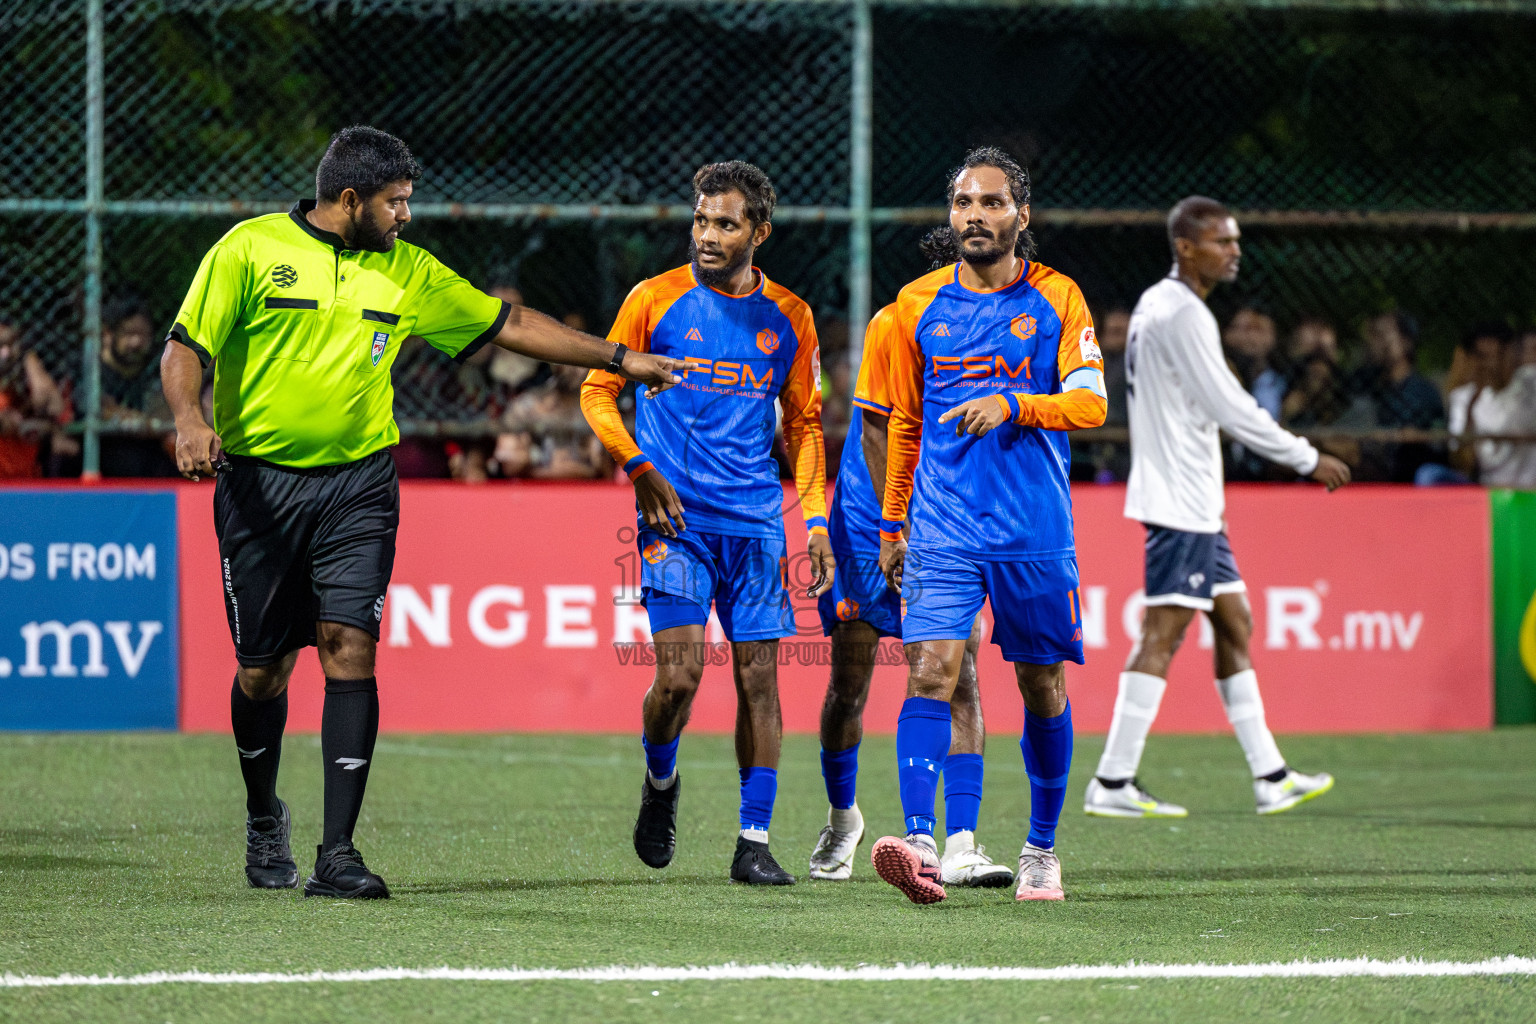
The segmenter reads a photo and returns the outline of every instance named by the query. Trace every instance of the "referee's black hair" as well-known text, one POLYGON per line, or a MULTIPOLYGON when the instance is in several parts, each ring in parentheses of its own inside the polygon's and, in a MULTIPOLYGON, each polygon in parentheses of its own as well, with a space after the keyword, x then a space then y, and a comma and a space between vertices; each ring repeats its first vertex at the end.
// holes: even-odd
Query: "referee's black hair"
POLYGON ((391 184, 402 181, 416 181, 421 175, 421 170, 406 144, 392 135, 366 125, 354 125, 335 132, 316 170, 316 197, 318 202, 336 202, 347 188, 353 189, 362 200, 370 199, 391 184))
POLYGON ((1215 219, 1231 217, 1230 211, 1219 201, 1205 196, 1193 195, 1180 200, 1170 211, 1167 220, 1167 231, 1170 248, 1176 257, 1177 253, 1175 242, 1176 238, 1185 238, 1194 241, 1198 240, 1200 233, 1208 222, 1215 219))
POLYGON ((760 224, 770 222, 777 200, 776 192, 767 174, 753 164, 738 160, 703 165, 692 178, 693 199, 695 206, 701 196, 716 196, 731 191, 740 191, 745 199, 746 213, 754 228, 760 224))
MULTIPOLYGON (((1020 210, 1031 202, 1031 187, 1028 172, 1018 161, 1001 148, 993 146, 975 147, 966 153, 960 165, 949 174, 946 198, 947 205, 953 206, 958 178, 965 171, 979 167, 993 167, 1003 172, 1008 182, 1010 196, 1020 210)), ((929 233, 919 247, 931 261, 943 258, 944 263, 936 263, 935 267, 960 260, 960 245, 947 224, 929 233), (955 258, 947 259, 948 252, 953 252, 955 258)), ((1015 247, 1015 254, 1021 259, 1032 260, 1036 253, 1035 239, 1027 227, 1020 230, 1015 247)))

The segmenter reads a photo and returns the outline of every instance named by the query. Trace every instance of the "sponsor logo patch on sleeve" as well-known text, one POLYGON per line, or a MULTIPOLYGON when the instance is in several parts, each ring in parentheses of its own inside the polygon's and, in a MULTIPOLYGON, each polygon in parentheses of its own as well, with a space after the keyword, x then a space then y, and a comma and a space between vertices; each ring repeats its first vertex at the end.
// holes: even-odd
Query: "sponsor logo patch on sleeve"
POLYGON ((1100 348, 1097 343, 1093 326, 1088 326, 1082 330, 1079 341, 1081 359, 1085 362, 1094 362, 1103 363, 1103 358, 1100 348))

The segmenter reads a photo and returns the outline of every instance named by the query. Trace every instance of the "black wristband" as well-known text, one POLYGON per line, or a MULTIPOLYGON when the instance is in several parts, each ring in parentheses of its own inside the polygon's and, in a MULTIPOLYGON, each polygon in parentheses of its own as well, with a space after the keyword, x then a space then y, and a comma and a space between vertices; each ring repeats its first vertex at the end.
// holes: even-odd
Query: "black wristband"
POLYGON ((615 343, 613 355, 606 369, 609 372, 618 375, 622 375, 622 369, 625 353, 629 352, 628 347, 621 343, 615 343))

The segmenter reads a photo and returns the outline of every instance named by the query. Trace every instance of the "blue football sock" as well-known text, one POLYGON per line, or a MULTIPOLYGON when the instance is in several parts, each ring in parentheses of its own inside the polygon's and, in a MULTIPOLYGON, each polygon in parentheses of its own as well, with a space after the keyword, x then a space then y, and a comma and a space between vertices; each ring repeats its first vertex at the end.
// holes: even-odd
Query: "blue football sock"
POLYGON ((830 805, 837 810, 846 810, 852 807, 856 799, 856 782, 858 770, 858 753, 860 744, 856 744, 846 750, 838 751, 821 750, 822 771, 830 805))
POLYGON ((935 823, 934 813, 936 788, 951 740, 951 705, 946 701, 909 696, 904 702, 898 720, 896 744, 897 748, 899 791, 908 832, 932 835, 935 823))
POLYGON ((951 835, 960 831, 975 831, 977 827, 983 787, 984 764, 982 756, 977 754, 949 754, 943 768, 945 805, 946 834, 951 835))
POLYGON ((642 744, 644 749, 648 771, 652 779, 662 781, 671 777, 676 769, 677 753, 680 741, 680 734, 668 743, 660 744, 651 743, 642 732, 642 744))
POLYGON ((739 770, 741 798, 739 820, 742 829, 760 829, 766 832, 770 826, 777 789, 777 769, 765 767, 750 767, 739 770))
POLYGON ((1037 716, 1026 708, 1024 734, 1021 740, 1021 747, 1031 790, 1031 806, 1028 844, 1045 849, 1052 848, 1066 793, 1073 743, 1070 702, 1060 715, 1052 718, 1037 716))

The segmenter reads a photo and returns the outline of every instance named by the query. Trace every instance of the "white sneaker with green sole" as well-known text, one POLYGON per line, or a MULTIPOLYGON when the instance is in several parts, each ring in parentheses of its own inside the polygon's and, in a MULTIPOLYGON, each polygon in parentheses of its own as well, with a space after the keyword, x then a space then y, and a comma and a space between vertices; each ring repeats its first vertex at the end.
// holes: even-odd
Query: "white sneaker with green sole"
POLYGON ((1109 787, 1102 784, 1097 777, 1089 781, 1085 796, 1084 810, 1087 815, 1124 818, 1180 818, 1188 816, 1187 808, 1160 800, 1141 787, 1134 778, 1119 787, 1109 787))
POLYGON ((1254 790, 1258 815, 1268 815, 1283 812, 1329 791, 1334 785, 1334 778, 1328 773, 1309 775, 1288 769, 1284 778, 1277 782, 1260 779, 1254 779, 1254 790))

